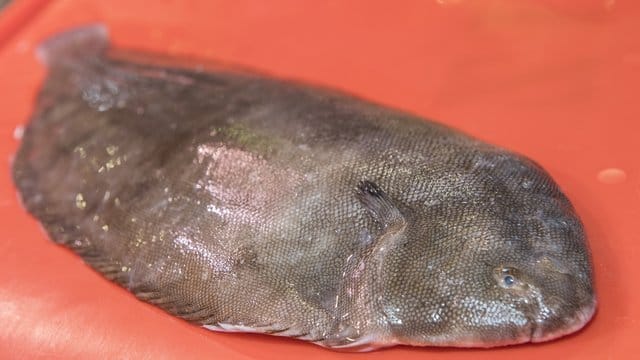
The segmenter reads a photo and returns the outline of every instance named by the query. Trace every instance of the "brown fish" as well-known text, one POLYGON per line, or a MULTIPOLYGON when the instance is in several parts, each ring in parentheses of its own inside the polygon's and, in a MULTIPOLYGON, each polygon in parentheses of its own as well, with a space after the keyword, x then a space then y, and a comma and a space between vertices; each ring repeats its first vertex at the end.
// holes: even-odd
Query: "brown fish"
POLYGON ((12 170, 25 207, 42 223, 52 239, 81 255, 88 264, 141 299, 157 305, 172 314, 214 330, 256 332, 298 338, 329 347, 364 351, 397 344, 486 347, 548 340, 579 330, 592 316, 596 307, 590 258, 583 227, 569 201, 545 171, 527 158, 481 142, 448 127, 332 91, 245 73, 194 71, 118 60, 107 56, 108 39, 104 26, 89 26, 56 36, 42 45, 39 54, 50 69, 12 170))

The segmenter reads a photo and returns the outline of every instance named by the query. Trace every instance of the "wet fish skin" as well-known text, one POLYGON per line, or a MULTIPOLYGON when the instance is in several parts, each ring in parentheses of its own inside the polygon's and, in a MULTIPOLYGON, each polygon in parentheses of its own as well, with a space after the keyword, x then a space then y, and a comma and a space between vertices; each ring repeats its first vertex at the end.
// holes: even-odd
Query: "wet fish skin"
POLYGON ((526 158, 472 138, 448 127, 332 91, 244 73, 195 71, 133 63, 108 57, 106 28, 94 25, 59 35, 43 45, 39 55, 50 69, 13 166, 13 176, 25 206, 42 224, 52 239, 82 256, 93 268, 145 300, 185 319, 216 330, 261 332, 298 338, 329 347, 364 351, 397 344, 486 347, 547 340, 578 330, 592 317, 596 305, 590 256, 583 227, 570 202, 544 170, 526 158))

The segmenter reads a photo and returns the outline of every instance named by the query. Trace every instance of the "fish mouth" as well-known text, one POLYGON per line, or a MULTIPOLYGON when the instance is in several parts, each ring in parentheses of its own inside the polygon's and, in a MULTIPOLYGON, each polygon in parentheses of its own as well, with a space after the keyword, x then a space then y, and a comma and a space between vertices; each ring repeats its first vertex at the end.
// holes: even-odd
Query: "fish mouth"
POLYGON ((591 320, 595 313, 597 302, 595 298, 591 303, 581 308, 567 321, 565 326, 552 330, 545 329, 542 323, 536 322, 532 326, 530 338, 530 342, 536 343, 550 341, 578 331, 584 327, 591 320))

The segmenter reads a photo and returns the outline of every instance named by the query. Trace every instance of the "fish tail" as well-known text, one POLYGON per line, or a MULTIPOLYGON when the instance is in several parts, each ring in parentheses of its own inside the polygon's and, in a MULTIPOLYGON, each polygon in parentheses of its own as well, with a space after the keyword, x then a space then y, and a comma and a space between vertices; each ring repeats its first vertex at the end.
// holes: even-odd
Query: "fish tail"
POLYGON ((104 24, 92 24, 74 28, 49 38, 42 42, 38 47, 36 51, 37 58, 44 64, 49 67, 61 65, 71 65, 76 64, 80 61, 85 61, 90 58, 102 56, 108 48, 109 44, 109 37, 108 30, 104 24))
POLYGON ((35 111, 25 129, 21 145, 13 161, 13 179, 20 192, 20 199, 27 210, 42 221, 52 238, 59 243, 69 244, 76 240, 74 227, 80 222, 74 212, 73 195, 60 190, 62 184, 71 182, 75 187, 80 178, 69 176, 78 165, 71 151, 84 140, 91 141, 87 134, 91 125, 91 113, 87 111, 86 104, 81 97, 80 87, 96 78, 95 73, 108 46, 108 35, 106 27, 98 24, 79 27, 49 38, 39 45, 36 51, 37 57, 50 69, 48 79, 40 93, 35 111), (77 114, 85 110, 85 121, 80 125, 68 119, 70 113, 77 114))

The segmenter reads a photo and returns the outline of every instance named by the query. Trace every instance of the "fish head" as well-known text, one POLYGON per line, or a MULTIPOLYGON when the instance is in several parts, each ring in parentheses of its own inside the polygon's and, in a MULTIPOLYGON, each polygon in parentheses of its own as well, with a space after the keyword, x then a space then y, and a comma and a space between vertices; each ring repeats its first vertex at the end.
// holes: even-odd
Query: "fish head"
POLYGON ((492 166, 472 169, 472 177, 463 178, 460 184, 450 183, 452 187, 467 186, 465 196, 440 196, 441 201, 427 206, 415 206, 408 212, 406 230, 399 235, 395 247, 386 253, 380 274, 380 294, 375 301, 381 320, 399 344, 486 347, 550 340, 577 331, 587 323, 594 313, 596 302, 592 278, 592 266, 583 226, 570 203, 546 172, 533 162, 515 155, 492 158, 492 166))

